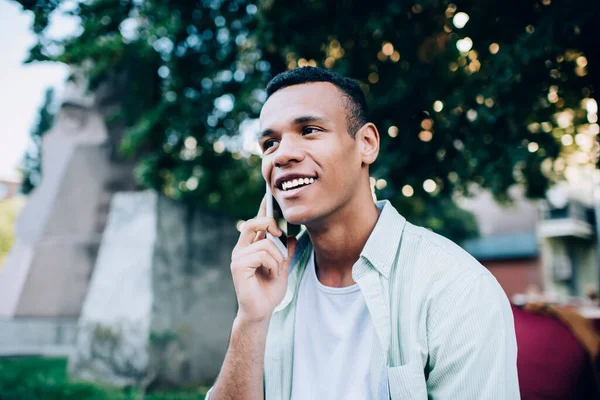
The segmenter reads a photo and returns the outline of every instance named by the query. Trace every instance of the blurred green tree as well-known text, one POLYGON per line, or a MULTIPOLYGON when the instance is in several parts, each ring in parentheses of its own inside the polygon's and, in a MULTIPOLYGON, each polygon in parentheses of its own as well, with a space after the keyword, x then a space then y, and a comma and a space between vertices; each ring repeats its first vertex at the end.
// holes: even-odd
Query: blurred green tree
POLYGON ((81 19, 81 33, 56 43, 44 35, 50 13, 67 1, 19 0, 23 7, 35 13, 34 29, 40 40, 32 50, 30 60, 58 60, 85 70, 92 88, 116 74, 126 75, 122 107, 115 117, 127 128, 120 145, 124 153, 138 158, 136 175, 140 183, 174 198, 225 211, 241 219, 252 216, 264 190, 252 138, 256 118, 265 99, 264 86, 269 78, 286 69, 312 65, 333 69, 359 81, 367 94, 371 117, 382 133, 382 153, 372 173, 377 196, 389 198, 409 219, 458 240, 477 231, 473 218, 453 205, 453 194, 468 195, 473 184, 490 189, 499 200, 507 200, 507 188, 516 183, 525 185, 529 197, 542 197, 550 179, 559 179, 565 168, 560 161, 561 148, 577 146, 582 164, 595 161, 597 125, 598 50, 594 42, 594 25, 600 3, 581 0, 462 0, 280 1, 220 0, 180 1, 90 0, 66 11, 81 19))
POLYGON ((21 168, 23 176, 22 190, 23 194, 29 194, 39 183, 41 179, 42 169, 42 137, 52 126, 54 118, 54 114, 52 110, 52 106, 54 101, 54 93, 53 89, 48 89, 45 94, 44 102, 39 111, 37 123, 30 133, 31 139, 31 143, 27 150, 23 160, 21 168))

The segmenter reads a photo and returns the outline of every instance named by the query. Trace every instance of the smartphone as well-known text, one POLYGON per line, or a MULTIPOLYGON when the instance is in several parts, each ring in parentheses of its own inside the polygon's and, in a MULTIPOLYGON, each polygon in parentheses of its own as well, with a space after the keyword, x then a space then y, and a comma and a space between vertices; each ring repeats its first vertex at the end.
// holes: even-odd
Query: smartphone
MULTIPOLYGON (((267 182, 266 189, 266 216, 277 219, 283 217, 281 211, 276 202, 267 182)), ((288 227, 286 221, 286 229, 284 229, 284 233, 279 237, 276 237, 267 232, 267 238, 273 242, 281 252, 286 260, 288 259, 287 236, 288 227)))

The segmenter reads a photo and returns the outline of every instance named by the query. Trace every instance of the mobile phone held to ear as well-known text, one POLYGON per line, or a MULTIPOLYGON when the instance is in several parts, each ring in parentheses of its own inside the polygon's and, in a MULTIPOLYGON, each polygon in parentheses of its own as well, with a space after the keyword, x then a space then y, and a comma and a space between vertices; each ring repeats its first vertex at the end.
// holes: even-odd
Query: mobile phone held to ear
MULTIPOLYGON (((286 260, 288 259, 287 238, 287 234, 285 231, 281 237, 276 237, 267 232, 266 234, 268 239, 272 241, 281 252, 286 260)), ((266 193, 267 197, 266 204, 266 216, 273 218, 275 217, 274 209, 274 205, 275 201, 272 193, 267 182, 266 189, 266 193)))

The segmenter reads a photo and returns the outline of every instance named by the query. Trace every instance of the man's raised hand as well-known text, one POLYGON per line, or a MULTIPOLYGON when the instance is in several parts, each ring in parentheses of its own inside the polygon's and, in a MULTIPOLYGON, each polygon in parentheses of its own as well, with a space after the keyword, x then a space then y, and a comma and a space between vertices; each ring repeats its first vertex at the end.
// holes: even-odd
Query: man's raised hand
POLYGON ((251 322, 258 322, 269 320, 274 308, 283 300, 287 287, 289 264, 295 251, 296 241, 294 237, 288 237, 288 250, 289 256, 286 261, 276 245, 265 237, 267 231, 274 236, 280 237, 283 233, 276 223, 274 218, 266 217, 266 196, 262 202, 257 217, 247 221, 243 224, 240 236, 232 253, 231 270, 238 302, 238 318, 251 322))

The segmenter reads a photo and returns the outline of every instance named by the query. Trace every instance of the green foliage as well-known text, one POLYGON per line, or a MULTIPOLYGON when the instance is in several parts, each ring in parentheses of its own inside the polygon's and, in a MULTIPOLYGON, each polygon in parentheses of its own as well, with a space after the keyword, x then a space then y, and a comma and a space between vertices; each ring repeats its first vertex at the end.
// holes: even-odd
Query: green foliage
POLYGON ((169 330, 159 332, 157 331, 152 331, 149 338, 151 345, 162 347, 164 347, 170 343, 174 341, 178 340, 178 336, 176 332, 169 330))
POLYGON ((5 400, 125 400, 173 400, 177 399, 186 400, 200 400, 204 399, 205 390, 182 392, 144 394, 135 388, 122 390, 84 382, 77 382, 69 381, 66 374, 67 360, 60 358, 47 358, 29 357, 27 358, 8 358, 0 359, 0 399, 5 400))
POLYGON ((31 60, 56 60, 85 69, 93 86, 117 75, 125 75, 122 108, 116 118, 128 128, 120 145, 124 153, 139 159, 136 174, 139 182, 171 197, 244 218, 254 215, 263 191, 258 159, 239 135, 239 125, 257 116, 264 98, 264 85, 270 77, 287 69, 307 65, 324 66, 359 80, 367 94, 371 118, 382 134, 382 152, 371 174, 388 184, 377 192, 379 198, 390 198, 403 214, 457 240, 474 233, 473 219, 459 211, 450 199, 453 193, 468 194, 472 183, 491 189, 498 199, 505 199, 508 187, 516 183, 524 184, 530 197, 543 196, 549 178, 561 177, 552 161, 561 153, 560 137, 573 134, 588 122, 580 111, 580 100, 594 95, 599 76, 594 23, 600 3, 580 0, 481 0, 437 0, 339 1, 317 0, 296 2, 233 0, 169 1, 97 0, 81 3, 72 13, 82 19, 82 33, 61 43, 60 51, 52 53, 43 30, 49 13, 59 1, 19 1, 22 5, 36 13, 34 28, 41 40, 31 53, 31 60), (556 112, 578 109, 570 126, 560 126, 555 119, 556 112), (452 23, 457 12, 466 12, 471 18, 462 29, 452 23), (429 179, 436 183, 433 192, 425 191, 422 184, 429 179), (408 184, 414 194, 408 199, 400 190, 408 184))
POLYGON ((26 153, 22 163, 23 176, 22 191, 25 194, 29 194, 39 183, 41 179, 42 169, 42 137, 52 126, 54 118, 54 114, 51 109, 54 99, 54 93, 52 89, 48 89, 45 94, 45 100, 39 111, 38 121, 35 127, 30 133, 32 144, 26 153))
POLYGON ((24 199, 19 197, 4 200, 0 200, 0 266, 13 246, 15 241, 15 234, 14 230, 17 216, 24 203, 24 199))
POLYGON ((84 383, 68 383, 66 377, 66 359, 42 359, 38 358, 12 359, 0 359, 0 398, 13 400, 22 399, 34 400, 71 399, 97 399, 116 398, 116 392, 107 390, 98 386, 84 383))

